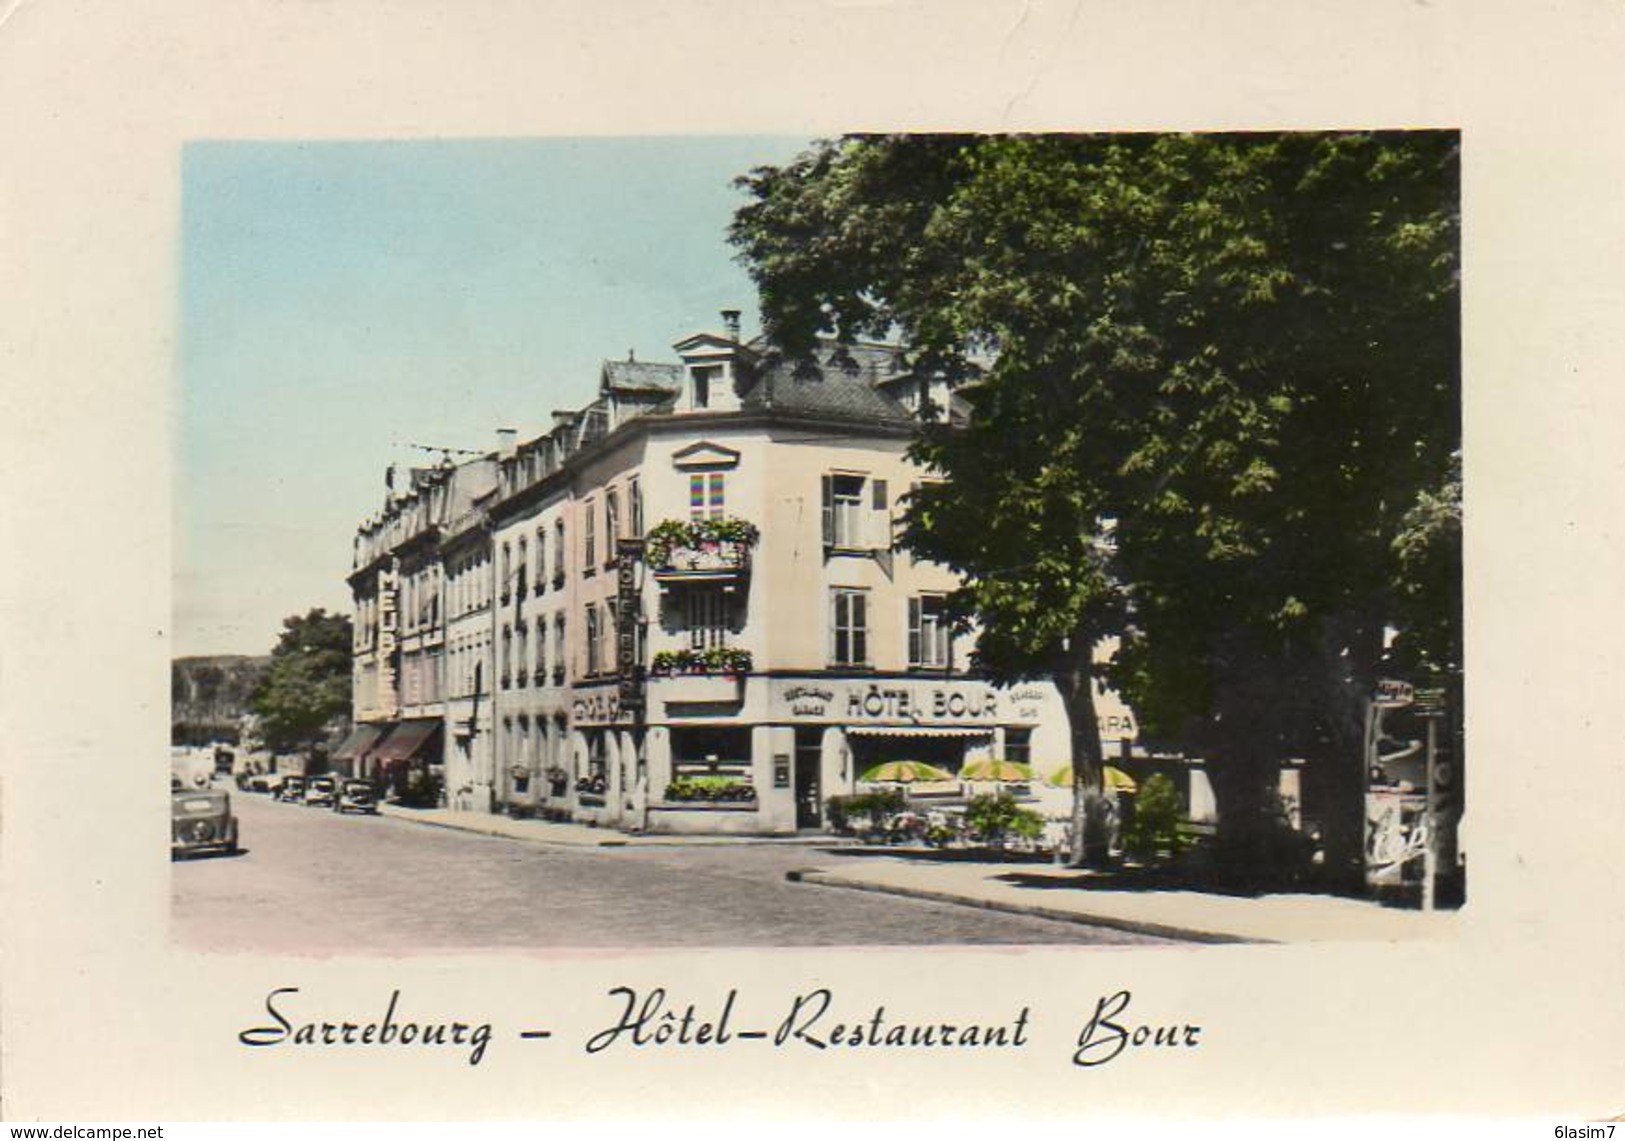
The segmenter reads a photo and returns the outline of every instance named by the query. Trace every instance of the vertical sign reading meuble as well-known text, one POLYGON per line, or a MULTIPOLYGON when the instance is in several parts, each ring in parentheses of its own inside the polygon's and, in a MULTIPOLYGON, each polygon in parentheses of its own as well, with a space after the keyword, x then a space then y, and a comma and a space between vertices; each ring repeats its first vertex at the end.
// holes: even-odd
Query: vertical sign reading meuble
POLYGON ((617 544, 617 585, 618 589, 617 660, 620 705, 623 710, 631 711, 641 709, 643 704, 641 679, 638 669, 637 654, 639 614, 637 580, 637 565, 642 554, 643 542, 637 539, 618 539, 617 544))

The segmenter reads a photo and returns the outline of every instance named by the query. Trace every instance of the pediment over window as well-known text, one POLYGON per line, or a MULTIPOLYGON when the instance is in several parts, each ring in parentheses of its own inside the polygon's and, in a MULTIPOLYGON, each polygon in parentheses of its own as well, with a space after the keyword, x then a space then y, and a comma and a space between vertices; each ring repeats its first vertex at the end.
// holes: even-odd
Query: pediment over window
POLYGON ((741 454, 735 450, 707 441, 701 441, 683 448, 673 455, 673 465, 680 469, 723 468, 737 466, 741 454))

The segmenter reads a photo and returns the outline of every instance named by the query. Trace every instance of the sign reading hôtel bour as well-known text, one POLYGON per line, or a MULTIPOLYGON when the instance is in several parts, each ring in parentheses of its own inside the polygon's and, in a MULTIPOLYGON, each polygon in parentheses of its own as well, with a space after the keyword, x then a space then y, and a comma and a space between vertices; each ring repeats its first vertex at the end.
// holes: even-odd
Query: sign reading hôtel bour
POLYGON ((1038 721, 1044 693, 1032 686, 1002 691, 980 681, 895 679, 837 680, 822 678, 774 680, 770 693, 771 719, 778 721, 808 721, 855 724, 970 726, 1038 721))

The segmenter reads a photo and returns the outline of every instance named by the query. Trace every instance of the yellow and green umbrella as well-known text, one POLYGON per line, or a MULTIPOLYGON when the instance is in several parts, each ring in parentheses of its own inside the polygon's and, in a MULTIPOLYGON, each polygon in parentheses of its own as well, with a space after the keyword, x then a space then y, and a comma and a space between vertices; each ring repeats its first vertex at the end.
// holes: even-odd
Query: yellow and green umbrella
POLYGON ((1034 779, 1034 771, 1029 765, 1006 760, 991 758, 983 758, 969 762, 963 767, 960 774, 962 779, 973 781, 1025 782, 1034 779))
MULTIPOLYGON (((1129 774, 1114 766, 1106 765, 1103 772, 1103 786, 1105 791, 1114 792, 1133 793, 1137 791, 1137 784, 1129 774)), ((1057 769, 1048 776, 1046 783, 1052 787, 1071 787, 1074 779, 1072 766, 1068 765, 1057 769)))
POLYGON ((952 780, 953 774, 936 766, 916 760, 898 760, 878 764, 865 771, 858 778, 861 782, 878 783, 908 783, 924 781, 952 780))

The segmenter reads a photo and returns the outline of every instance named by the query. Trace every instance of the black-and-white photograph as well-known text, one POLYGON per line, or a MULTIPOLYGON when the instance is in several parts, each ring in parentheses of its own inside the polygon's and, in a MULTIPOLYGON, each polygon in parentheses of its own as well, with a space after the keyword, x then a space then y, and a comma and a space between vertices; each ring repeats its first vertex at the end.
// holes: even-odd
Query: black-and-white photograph
POLYGON ((180 407, 171 774, 174 939, 196 950, 305 953, 507 948, 1260 943, 1441 938, 1465 900, 1459 134, 1452 130, 1321 131, 191 143, 182 152, 180 407))

